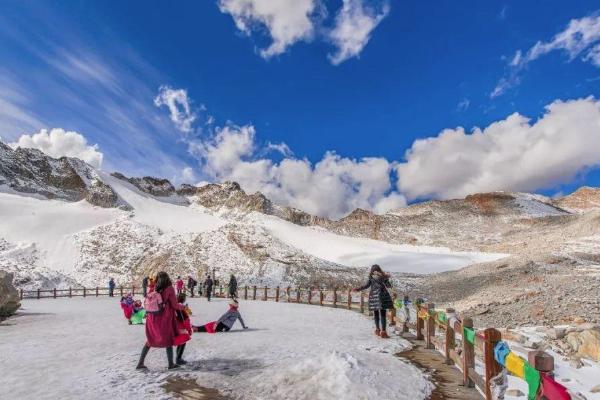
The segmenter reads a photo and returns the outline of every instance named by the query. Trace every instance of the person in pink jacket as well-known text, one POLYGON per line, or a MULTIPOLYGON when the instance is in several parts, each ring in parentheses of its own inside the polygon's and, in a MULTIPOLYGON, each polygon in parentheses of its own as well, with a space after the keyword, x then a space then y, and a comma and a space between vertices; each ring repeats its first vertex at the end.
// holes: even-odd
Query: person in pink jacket
POLYGON ((184 283, 180 276, 178 276, 176 283, 177 294, 179 294, 183 292, 184 287, 184 283))
POLYGON ((178 303, 174 289, 169 275, 165 271, 157 273, 155 293, 148 293, 145 306, 147 312, 146 327, 146 343, 143 347, 139 361, 137 365, 137 369, 146 369, 144 363, 146 355, 151 347, 160 348, 166 348, 169 369, 179 368, 181 366, 173 362, 173 348, 178 331, 176 316, 176 311, 185 309, 184 305, 178 303))

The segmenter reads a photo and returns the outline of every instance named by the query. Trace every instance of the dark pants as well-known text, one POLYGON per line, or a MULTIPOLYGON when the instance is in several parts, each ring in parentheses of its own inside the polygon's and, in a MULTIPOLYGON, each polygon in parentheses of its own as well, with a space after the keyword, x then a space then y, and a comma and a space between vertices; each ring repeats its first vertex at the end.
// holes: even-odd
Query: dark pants
POLYGON ((212 287, 207 287, 206 292, 206 296, 209 302, 211 299, 212 291, 212 287))
POLYGON ((145 286, 142 287, 143 291, 143 297, 146 297, 147 293, 147 287, 145 286))
MULTIPOLYGON (((228 331, 232 328, 227 327, 227 326, 220 322, 221 323, 218 323, 215 329, 216 332, 221 332, 228 331)), ((199 332, 207 332, 205 324, 201 326, 194 326, 194 331, 199 332)))
POLYGON ((189 287, 191 297, 194 297, 194 287, 192 286, 193 287, 189 287))
POLYGON ((109 295, 110 297, 114 297, 114 287, 109 287, 109 295))
POLYGON ((387 325, 386 324, 386 310, 384 309, 382 310, 373 310, 374 319, 375 325, 377 329, 386 330, 387 325))

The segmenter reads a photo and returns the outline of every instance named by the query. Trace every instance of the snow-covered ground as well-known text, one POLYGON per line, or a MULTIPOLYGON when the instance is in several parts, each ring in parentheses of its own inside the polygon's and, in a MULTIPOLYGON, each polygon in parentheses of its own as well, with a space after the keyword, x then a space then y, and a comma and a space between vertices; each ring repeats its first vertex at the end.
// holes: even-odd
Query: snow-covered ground
POLYGON ((373 264, 380 264, 386 271, 411 273, 428 274, 459 269, 471 264, 496 260, 507 256, 503 254, 468 252, 456 252, 446 248, 423 246, 399 245, 376 240, 350 237, 335 234, 320 228, 299 226, 277 218, 254 215, 256 223, 262 225, 277 238, 286 243, 316 257, 343 265, 358 267, 369 266, 373 264))
MULTIPOLYGON (((0 375, 2 382, 2 392, 15 399, 169 399, 162 386, 168 378, 176 376, 196 379, 200 386, 214 388, 235 399, 308 399, 312 400, 349 399, 397 399, 416 400, 426 398, 432 387, 418 369, 394 356, 396 352, 406 347, 408 342, 396 338, 385 341, 372 335, 372 323, 368 318, 351 311, 294 304, 263 302, 242 302, 240 310, 250 329, 245 331, 237 324, 231 332, 211 335, 197 333, 188 344, 185 357, 191 364, 176 372, 167 371, 164 349, 152 349, 145 364, 150 368, 146 373, 133 370, 145 338, 144 326, 129 326, 123 316, 116 298, 81 298, 49 300, 26 300, 19 314, 0 324, 0 375)), ((217 299, 209 304, 205 299, 194 298, 188 301, 194 312, 193 321, 198 324, 216 319, 227 307, 226 300, 217 299)))

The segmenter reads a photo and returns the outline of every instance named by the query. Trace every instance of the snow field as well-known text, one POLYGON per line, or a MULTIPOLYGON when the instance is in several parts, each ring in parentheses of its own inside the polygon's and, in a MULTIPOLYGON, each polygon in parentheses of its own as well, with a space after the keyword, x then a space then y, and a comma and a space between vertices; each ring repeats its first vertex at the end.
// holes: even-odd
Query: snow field
POLYGON ((254 213, 251 217, 256 223, 264 226, 271 234, 287 244, 314 256, 325 260, 343 265, 355 267, 364 267, 379 263, 388 272, 428 274, 459 269, 471 264, 496 260, 507 256, 503 254, 468 252, 455 252, 446 248, 423 246, 399 245, 371 239, 349 237, 335 234, 319 228, 299 226, 277 218, 254 213))
MULTIPOLYGON (((231 332, 211 335, 196 333, 188 344, 185 355, 190 364, 175 372, 166 370, 166 357, 164 349, 151 349, 146 364, 150 369, 146 373, 133 370, 146 337, 143 326, 128 326, 116 298, 26 300, 19 314, 3 322, 0 327, 0 374, 3 384, 13 398, 26 399, 84 398, 91 399, 169 399, 161 386, 169 377, 178 376, 196 379, 200 386, 215 388, 234 399, 347 399, 351 400, 392 399, 418 400, 426 398, 432 387, 418 369, 393 355, 408 346, 408 342, 395 338, 385 341, 374 336, 372 322, 360 314, 344 310, 295 304, 242 301, 240 310, 250 330, 242 330, 238 323, 231 332)), ((221 298, 209 303, 204 299, 193 298, 188 302, 194 312, 193 323, 200 324, 217 319, 227 308, 227 302, 221 298)))

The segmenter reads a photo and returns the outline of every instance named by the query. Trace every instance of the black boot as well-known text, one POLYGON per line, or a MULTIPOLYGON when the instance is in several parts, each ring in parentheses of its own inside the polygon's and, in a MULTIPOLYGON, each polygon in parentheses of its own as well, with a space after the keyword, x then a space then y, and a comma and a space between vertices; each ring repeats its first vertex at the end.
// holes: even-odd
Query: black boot
POLYGON ((136 368, 138 370, 144 370, 148 368, 144 365, 144 362, 150 348, 147 346, 145 344, 142 350, 138 364, 136 368))
POLYGON ((183 365, 187 364, 187 361, 183 360, 182 356, 185 349, 186 344, 184 344, 177 347, 176 356, 177 354, 176 363, 176 364, 183 365))
POLYGON ((168 369, 173 369, 180 368, 180 365, 173 363, 173 348, 169 346, 166 349, 168 361, 168 369))

